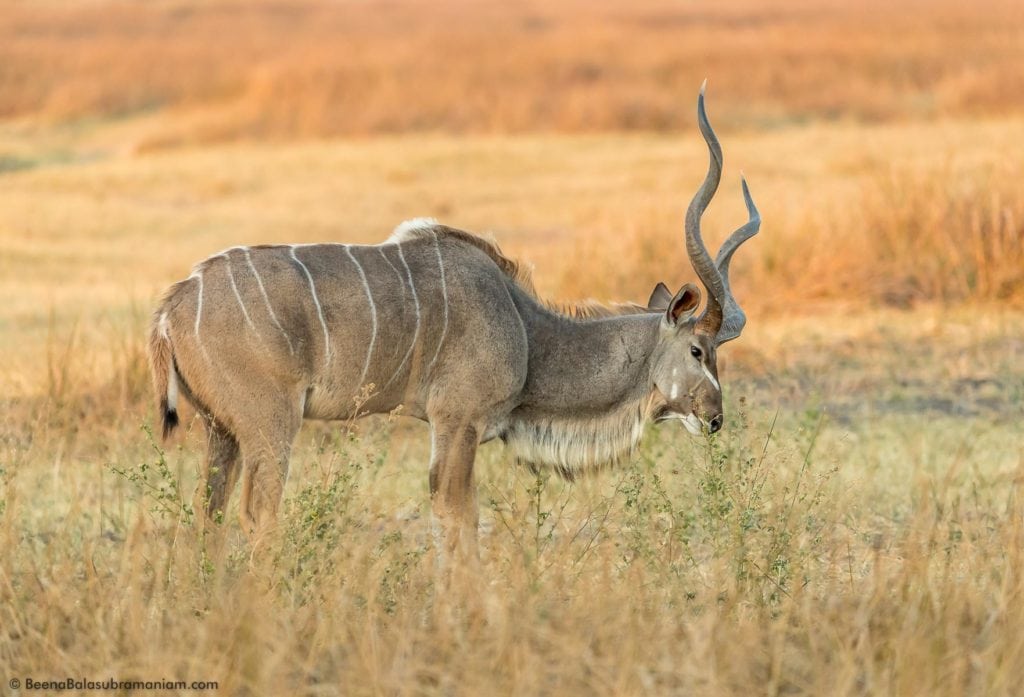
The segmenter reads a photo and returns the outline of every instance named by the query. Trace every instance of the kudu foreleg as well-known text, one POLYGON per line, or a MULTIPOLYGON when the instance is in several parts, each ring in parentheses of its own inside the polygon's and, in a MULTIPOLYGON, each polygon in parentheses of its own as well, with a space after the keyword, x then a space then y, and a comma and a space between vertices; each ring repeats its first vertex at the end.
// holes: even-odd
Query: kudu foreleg
POLYGON ((477 531, 479 518, 474 470, 474 462, 479 439, 479 430, 472 423, 432 423, 432 451, 429 479, 434 532, 439 554, 447 558, 451 557, 474 560, 478 556, 477 531))

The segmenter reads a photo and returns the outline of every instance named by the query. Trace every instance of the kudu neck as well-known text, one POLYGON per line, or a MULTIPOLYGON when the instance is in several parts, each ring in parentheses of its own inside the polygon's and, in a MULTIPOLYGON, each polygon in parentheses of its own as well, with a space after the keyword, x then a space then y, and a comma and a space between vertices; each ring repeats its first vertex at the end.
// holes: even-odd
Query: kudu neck
POLYGON ((660 314, 637 314, 582 320, 569 318, 543 309, 524 318, 530 346, 530 368, 524 396, 524 405, 548 413, 576 413, 581 414, 603 412, 645 399, 650 391, 652 354, 656 351, 660 314))

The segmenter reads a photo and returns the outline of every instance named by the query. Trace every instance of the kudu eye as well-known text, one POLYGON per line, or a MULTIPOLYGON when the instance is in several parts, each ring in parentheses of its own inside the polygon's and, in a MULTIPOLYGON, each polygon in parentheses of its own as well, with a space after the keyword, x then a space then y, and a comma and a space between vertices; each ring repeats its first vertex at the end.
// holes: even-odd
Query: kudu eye
POLYGON ((691 346, 690 353, 691 351, 691 355, 699 360, 702 356, 702 352, 700 348, 696 346, 691 346))

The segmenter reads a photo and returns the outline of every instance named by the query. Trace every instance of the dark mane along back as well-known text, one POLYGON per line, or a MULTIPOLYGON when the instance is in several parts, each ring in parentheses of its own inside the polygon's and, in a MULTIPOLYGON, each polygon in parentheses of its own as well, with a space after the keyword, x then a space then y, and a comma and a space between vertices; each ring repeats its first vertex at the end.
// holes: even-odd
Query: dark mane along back
POLYGON ((466 231, 456 229, 433 221, 425 222, 417 227, 398 227, 395 234, 402 239, 413 239, 425 237, 432 234, 473 246, 488 256, 504 274, 545 307, 564 316, 575 319, 588 319, 648 312, 646 307, 632 303, 616 303, 607 305, 591 300, 579 302, 550 301, 540 298, 534 285, 530 266, 505 255, 496 242, 466 231))
POLYGON ((502 251, 496 242, 471 233, 441 225, 437 225, 432 229, 440 236, 451 239, 474 246, 492 259, 502 272, 534 297, 538 297, 532 279, 532 272, 529 266, 507 256, 502 251))

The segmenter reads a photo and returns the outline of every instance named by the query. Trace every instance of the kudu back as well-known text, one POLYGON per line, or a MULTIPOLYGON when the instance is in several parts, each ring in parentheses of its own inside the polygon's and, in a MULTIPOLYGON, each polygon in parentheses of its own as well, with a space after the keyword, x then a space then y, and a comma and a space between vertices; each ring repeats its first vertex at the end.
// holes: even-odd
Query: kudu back
POLYGON ((240 513, 243 530, 254 540, 275 525, 292 446, 303 419, 340 419, 395 410, 430 423, 432 447, 429 480, 433 514, 449 550, 474 551, 478 518, 473 463, 478 445, 499 437, 519 460, 534 467, 551 467, 566 478, 616 463, 634 452, 648 420, 679 420, 694 435, 723 427, 722 398, 716 363, 718 346, 739 336, 746 319, 730 292, 729 265, 736 248, 759 230, 760 219, 744 181, 742 188, 750 219, 728 238, 713 261, 700 236, 700 217, 717 189, 722 165, 721 148, 706 118, 703 87, 698 102, 698 122, 711 154, 708 173, 685 215, 685 245, 691 262, 708 295, 704 312, 696 315, 702 292, 687 282, 674 295, 659 283, 647 305, 555 307, 537 298, 527 273, 489 241, 424 218, 404 223, 381 245, 271 245, 233 248, 206 259, 168 290, 155 313, 148 347, 166 437, 176 424, 179 394, 200 413, 208 433, 206 512, 212 519, 223 511, 239 478, 242 482, 240 513))

